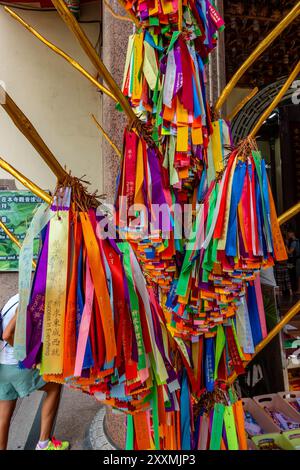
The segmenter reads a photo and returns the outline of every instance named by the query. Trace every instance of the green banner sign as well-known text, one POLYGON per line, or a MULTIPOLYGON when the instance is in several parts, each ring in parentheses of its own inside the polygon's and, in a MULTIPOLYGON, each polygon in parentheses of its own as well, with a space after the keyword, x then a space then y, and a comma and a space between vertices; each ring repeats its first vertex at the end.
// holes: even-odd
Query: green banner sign
MULTIPOLYGON (((42 201, 42 200, 29 191, 23 190, 17 191, 0 191, 0 217, 2 221, 21 243, 22 243, 36 208, 42 201)), ((0 271, 18 271, 19 249, 0 228, 0 271)), ((36 258, 38 250, 39 240, 35 240, 34 254, 36 258)))

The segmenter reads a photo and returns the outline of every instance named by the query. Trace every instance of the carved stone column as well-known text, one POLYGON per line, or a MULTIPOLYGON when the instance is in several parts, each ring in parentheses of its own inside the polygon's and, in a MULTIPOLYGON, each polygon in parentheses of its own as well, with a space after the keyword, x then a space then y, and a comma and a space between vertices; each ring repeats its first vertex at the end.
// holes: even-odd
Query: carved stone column
MULTIPOLYGON (((105 64, 121 88, 128 40, 129 35, 133 32, 133 23, 119 20, 113 17, 103 3, 103 32, 102 55, 105 64)), ((115 109, 115 102, 105 95, 103 97, 103 108, 102 125, 115 144, 121 149, 124 129, 126 122, 126 118, 124 114, 115 109)), ((104 183, 103 192, 107 194, 107 202, 113 202, 116 185, 116 179, 119 168, 119 158, 103 137, 103 163, 104 173, 103 181, 104 183)), ((105 432, 113 444, 120 448, 125 448, 125 430, 126 424, 124 415, 114 415, 111 409, 107 408, 104 424, 105 432)), ((115 12, 124 15, 124 10, 121 9, 117 0, 108 0, 111 6, 115 12)))

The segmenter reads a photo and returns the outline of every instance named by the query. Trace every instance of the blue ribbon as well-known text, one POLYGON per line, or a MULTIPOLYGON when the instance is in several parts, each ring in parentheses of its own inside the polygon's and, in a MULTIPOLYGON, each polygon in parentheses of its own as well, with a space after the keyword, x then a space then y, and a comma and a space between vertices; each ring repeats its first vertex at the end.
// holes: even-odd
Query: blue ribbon
POLYGON ((183 373, 182 388, 181 386, 180 404, 181 438, 181 450, 191 450, 191 440, 190 417, 190 401, 188 385, 187 376, 185 370, 183 373))
POLYGON ((255 184, 256 206, 257 220, 258 232, 260 243, 261 248, 263 251, 264 258, 267 258, 267 247, 263 229, 264 224, 263 211, 262 203, 261 194, 257 172, 255 172, 255 184))
MULTIPOLYGON (((78 273, 77 296, 77 304, 76 327, 76 337, 78 341, 79 330, 83 312, 84 306, 83 282, 83 248, 81 247, 79 256, 78 261, 78 273)), ((94 365, 91 346, 90 337, 88 337, 87 342, 85 354, 83 364, 83 369, 88 369, 94 365)))
POLYGON ((152 36, 151 35, 148 31, 145 32, 144 41, 145 41, 151 45, 151 47, 155 48, 156 49, 161 52, 165 51, 164 50, 164 48, 157 45, 155 43, 152 36))
POLYGON ((249 284, 247 288, 247 301, 249 314, 249 318, 250 322, 252 335, 254 346, 255 346, 261 342, 263 338, 260 321, 259 314, 256 297, 255 286, 249 284))
POLYGON ((225 251, 227 256, 235 257, 237 253, 237 210, 242 194, 242 192, 246 170, 246 163, 242 162, 238 162, 236 166, 233 178, 232 184, 232 188, 230 209, 230 213, 229 217, 227 237, 225 251))
POLYGON ((269 197, 268 184, 268 180, 265 163, 265 159, 264 161, 262 158, 261 163, 262 186, 262 188, 264 201, 266 210, 267 219, 267 223, 268 239, 270 240, 272 247, 274 253, 273 240, 271 227, 270 212, 270 204, 269 197))
POLYGON ((214 338, 206 338, 205 341, 205 383, 207 391, 210 392, 214 391, 215 382, 214 379, 215 359, 214 342, 214 338))

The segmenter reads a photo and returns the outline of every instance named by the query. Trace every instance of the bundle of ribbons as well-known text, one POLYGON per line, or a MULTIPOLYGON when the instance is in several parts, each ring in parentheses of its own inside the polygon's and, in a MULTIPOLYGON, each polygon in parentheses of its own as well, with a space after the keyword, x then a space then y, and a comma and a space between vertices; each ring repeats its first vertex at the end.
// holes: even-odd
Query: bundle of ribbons
POLYGON ((105 215, 96 210, 93 198, 84 201, 74 185, 57 189, 51 208, 41 204, 34 216, 21 250, 19 284, 20 300, 15 339, 15 353, 22 367, 30 368, 38 365, 45 379, 77 386, 91 393, 101 393, 103 400, 114 400, 122 407, 134 407, 134 401, 145 400, 155 382, 162 384, 169 382, 176 389, 176 376, 169 357, 171 347, 162 312, 151 290, 147 288, 142 272, 132 249, 126 241, 109 239, 101 233, 101 221, 105 215), (32 244, 37 234, 41 234, 42 243, 33 282, 31 278, 32 244))
POLYGON ((258 270, 286 258, 264 161, 260 156, 254 143, 248 139, 232 151, 229 123, 219 120, 212 122, 205 92, 205 63, 216 42, 217 30, 224 26, 213 5, 207 0, 145 0, 125 2, 138 17, 144 29, 130 37, 126 63, 123 90, 142 121, 125 130, 123 152, 116 197, 116 219, 110 222, 117 231, 117 238, 111 238, 104 233, 104 215, 98 207, 99 202, 83 188, 80 181, 70 177, 57 188, 51 208, 40 207, 34 217, 22 247, 20 259, 20 305, 15 338, 15 351, 22 367, 38 366, 45 379, 65 383, 94 395, 99 400, 127 414, 127 449, 245 449, 244 416, 240 401, 225 383, 232 373, 244 373, 244 363, 267 333, 258 270), (182 207, 189 202, 192 206, 192 232, 186 237, 176 237, 182 223, 173 207, 175 203, 182 207), (42 242, 35 275, 31 282, 32 242, 39 233, 42 242), (178 31, 178 19, 182 20, 182 30, 178 31))
POLYGON ((129 99, 133 108, 140 118, 153 125, 153 138, 164 156, 164 166, 169 169, 170 186, 179 191, 178 199, 187 202, 187 197, 201 178, 203 167, 207 165, 207 150, 210 136, 213 131, 209 106, 206 97, 206 79, 205 66, 209 53, 216 45, 217 31, 223 28, 224 23, 210 2, 198 0, 181 2, 177 1, 151 1, 127 2, 128 7, 133 7, 135 12, 139 14, 143 28, 129 38, 123 82, 123 92, 129 99), (183 18, 182 32, 178 30, 178 14, 183 18))

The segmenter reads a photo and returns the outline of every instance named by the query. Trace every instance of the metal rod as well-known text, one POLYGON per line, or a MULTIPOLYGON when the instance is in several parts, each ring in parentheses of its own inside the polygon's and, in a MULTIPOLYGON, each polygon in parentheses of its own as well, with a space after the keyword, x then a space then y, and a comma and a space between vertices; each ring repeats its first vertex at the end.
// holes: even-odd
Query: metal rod
POLYGON ((74 59, 52 43, 43 36, 36 30, 30 25, 23 20, 19 15, 9 8, 5 6, 5 11, 8 13, 38 39, 44 44, 48 47, 54 52, 63 58, 69 63, 84 76, 94 85, 101 91, 111 98, 117 102, 117 98, 105 87, 101 84, 85 69, 74 59))
POLYGON ((72 13, 71 13, 63 0, 54 0, 52 2, 65 23, 75 36, 83 49, 97 70, 103 78, 111 91, 117 99, 131 122, 135 122, 137 118, 126 97, 125 97, 112 76, 100 58, 98 54, 85 33, 72 13))
POLYGON ((26 177, 8 163, 2 158, 0 156, 0 167, 4 170, 8 172, 10 174, 31 191, 37 196, 44 200, 44 201, 50 205, 52 201, 52 197, 32 182, 26 177))
POLYGON ((250 67, 257 59, 274 41, 278 37, 298 16, 300 12, 300 2, 298 2, 293 8, 283 19, 267 36, 257 47, 253 52, 237 71, 226 86, 222 92, 215 106, 215 114, 219 113, 222 107, 236 85, 240 79, 250 67))
POLYGON ((120 159, 121 159, 122 155, 121 151, 119 149, 113 142, 110 138, 109 136, 97 120, 95 116, 92 113, 92 118, 94 121, 96 125, 103 135, 107 141, 111 146, 120 159))
POLYGON ((282 88, 275 98, 266 110, 262 115, 257 123, 249 135, 250 138, 255 138, 256 134, 257 134, 261 127, 269 116, 277 106, 285 95, 300 72, 300 61, 299 61, 282 88))
MULTIPOLYGON (((0 227, 13 243, 16 244, 19 248, 20 249, 22 245, 21 244, 17 238, 15 236, 1 220, 0 218, 0 227)), ((32 264, 35 269, 36 267, 36 263, 33 259, 32 261, 32 264)))

